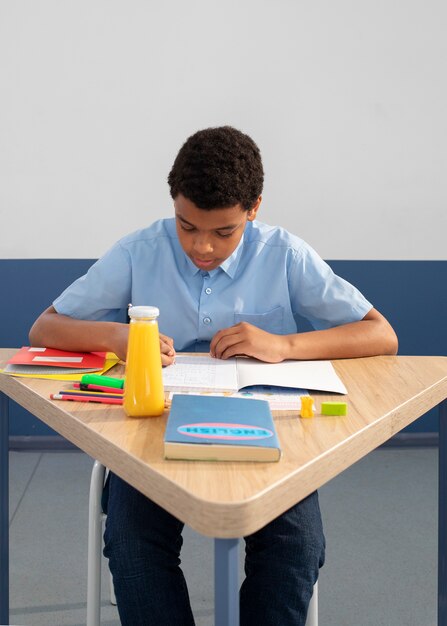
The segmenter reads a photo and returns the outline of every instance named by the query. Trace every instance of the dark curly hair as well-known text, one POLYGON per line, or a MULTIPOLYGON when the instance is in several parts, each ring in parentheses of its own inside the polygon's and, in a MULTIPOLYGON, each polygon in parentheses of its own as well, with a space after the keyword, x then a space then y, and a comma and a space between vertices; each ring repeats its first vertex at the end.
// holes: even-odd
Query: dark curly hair
POLYGON ((201 209, 213 209, 230 207, 239 204, 246 210, 250 210, 262 192, 264 176, 262 162, 259 148, 249 136, 229 126, 201 130, 189 137, 179 151, 168 177, 171 196, 175 199, 180 193, 201 209))

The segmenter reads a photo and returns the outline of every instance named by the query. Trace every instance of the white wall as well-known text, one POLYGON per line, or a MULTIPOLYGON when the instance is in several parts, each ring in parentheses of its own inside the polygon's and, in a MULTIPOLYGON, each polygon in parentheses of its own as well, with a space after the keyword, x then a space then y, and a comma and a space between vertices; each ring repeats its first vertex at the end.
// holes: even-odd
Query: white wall
POLYGON ((252 135, 263 151, 266 180, 261 220, 282 224, 308 240, 327 259, 445 259, 447 226, 447 39, 445 32, 447 5, 441 0, 305 0, 196 0, 164 2, 147 0, 1 0, 0 13, 0 258, 91 258, 99 256, 120 236, 172 212, 166 177, 179 147, 198 128, 229 123, 252 135))

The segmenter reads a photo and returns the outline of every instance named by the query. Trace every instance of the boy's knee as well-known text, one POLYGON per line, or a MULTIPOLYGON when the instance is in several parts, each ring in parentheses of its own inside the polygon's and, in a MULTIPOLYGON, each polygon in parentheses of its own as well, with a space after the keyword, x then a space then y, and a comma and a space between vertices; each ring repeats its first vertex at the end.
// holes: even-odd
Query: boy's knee
POLYGON ((136 533, 124 534, 123 530, 106 524, 106 530, 104 534, 104 545, 103 554, 109 561, 110 568, 114 576, 119 572, 125 575, 143 573, 148 569, 155 568, 175 567, 179 565, 182 542, 181 534, 174 536, 167 535, 161 536, 155 531, 152 537, 149 533, 136 533))
POLYGON ((152 562, 177 560, 181 549, 183 524, 176 518, 117 477, 112 475, 109 488, 108 507, 104 537, 104 555, 111 560, 135 561, 146 562, 149 558, 152 562))
POLYGON ((309 566, 322 567, 325 559, 325 542, 317 492, 315 492, 298 504, 292 507, 277 518, 252 535, 246 538, 247 546, 247 558, 256 554, 268 554, 270 558, 277 558, 286 561, 307 563, 309 566))

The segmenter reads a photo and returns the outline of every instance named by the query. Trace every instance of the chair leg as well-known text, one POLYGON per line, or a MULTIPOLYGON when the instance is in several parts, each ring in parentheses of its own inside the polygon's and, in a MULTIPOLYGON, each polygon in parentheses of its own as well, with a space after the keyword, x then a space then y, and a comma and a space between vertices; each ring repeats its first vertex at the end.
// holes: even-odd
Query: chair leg
POLYGON ((311 600, 309 604, 308 613, 306 622, 306 626, 318 626, 318 581, 314 584, 313 593, 311 600))
POLYGON ((113 578, 111 573, 109 574, 110 594, 110 603, 115 606, 117 605, 117 603, 114 590, 113 582, 113 578))
POLYGON ((102 531, 102 520, 101 497, 103 489, 105 472, 105 467, 97 461, 95 461, 92 471, 90 486, 89 503, 88 546, 87 598, 87 626, 100 626, 101 576, 102 531))

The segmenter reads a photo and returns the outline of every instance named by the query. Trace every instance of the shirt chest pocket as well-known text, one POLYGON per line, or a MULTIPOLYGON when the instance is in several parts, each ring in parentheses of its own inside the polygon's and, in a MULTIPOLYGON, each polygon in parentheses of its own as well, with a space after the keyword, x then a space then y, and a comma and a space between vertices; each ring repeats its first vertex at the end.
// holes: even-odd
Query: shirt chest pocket
POLYGON ((284 311, 283 307, 278 306, 264 313, 258 313, 254 314, 246 313, 234 313, 234 319, 235 323, 246 322, 268 332, 276 334, 282 334, 283 330, 284 315, 284 311))

